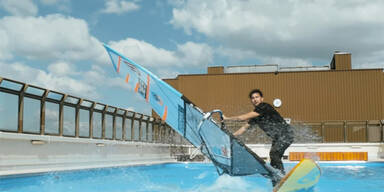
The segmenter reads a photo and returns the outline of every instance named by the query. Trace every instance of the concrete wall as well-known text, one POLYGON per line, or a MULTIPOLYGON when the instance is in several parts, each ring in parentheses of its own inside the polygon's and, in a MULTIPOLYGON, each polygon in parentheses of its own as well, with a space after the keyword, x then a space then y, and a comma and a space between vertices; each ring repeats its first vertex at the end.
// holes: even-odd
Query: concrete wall
MULTIPOLYGON (((288 156, 290 152, 368 152, 368 161, 384 161, 384 143, 326 143, 322 144, 312 143, 308 143, 306 144, 293 144, 286 150, 284 155, 288 156)), ((269 152, 271 145, 265 144, 251 144, 246 146, 251 148, 255 153, 264 158, 266 158, 269 156, 269 152)))
POLYGON ((114 141, 64 137, 52 136, 45 136, 0 132, 0 175, 9 175, 25 173, 34 173, 50 171, 81 169, 104 167, 122 166, 151 164, 171 162, 175 161, 171 154, 169 145, 167 144, 132 142, 114 141))

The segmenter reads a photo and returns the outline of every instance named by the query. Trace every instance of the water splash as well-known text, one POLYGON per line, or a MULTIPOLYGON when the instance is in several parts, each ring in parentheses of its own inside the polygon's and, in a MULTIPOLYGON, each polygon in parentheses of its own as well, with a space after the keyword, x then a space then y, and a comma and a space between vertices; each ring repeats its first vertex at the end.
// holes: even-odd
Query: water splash
POLYGON ((293 128, 295 141, 293 142, 298 143, 319 143, 322 141, 322 137, 317 134, 312 128, 304 123, 300 122, 295 122, 295 124, 292 124, 291 127, 293 128))
POLYGON ((188 191, 189 192, 198 192, 202 191, 207 192, 218 192, 216 191, 225 192, 234 192, 232 191, 241 192, 247 192, 251 191, 256 192, 264 192, 271 191, 272 188, 270 183, 266 183, 266 185, 259 184, 261 183, 259 182, 257 183, 250 181, 242 177, 232 177, 227 175, 223 175, 219 177, 218 177, 216 181, 212 184, 207 186, 203 185, 201 185, 192 190, 188 191))

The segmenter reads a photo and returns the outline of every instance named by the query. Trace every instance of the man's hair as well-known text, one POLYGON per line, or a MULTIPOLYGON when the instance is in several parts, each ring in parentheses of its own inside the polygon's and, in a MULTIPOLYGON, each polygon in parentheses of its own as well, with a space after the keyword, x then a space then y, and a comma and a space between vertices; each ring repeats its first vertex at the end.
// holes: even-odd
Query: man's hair
POLYGON ((262 98, 263 96, 263 92, 262 94, 261 90, 257 89, 252 90, 249 94, 249 98, 252 98, 252 96, 254 93, 258 93, 262 98))

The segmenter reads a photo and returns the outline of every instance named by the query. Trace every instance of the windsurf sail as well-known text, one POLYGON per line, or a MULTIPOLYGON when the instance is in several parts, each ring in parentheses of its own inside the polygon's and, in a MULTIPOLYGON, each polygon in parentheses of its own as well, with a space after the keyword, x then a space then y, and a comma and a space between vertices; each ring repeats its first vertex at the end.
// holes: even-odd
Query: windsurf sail
POLYGON ((219 174, 225 173, 234 176, 258 174, 268 177, 274 176, 273 170, 269 168, 265 161, 247 147, 224 128, 224 124, 219 124, 214 121, 210 114, 221 111, 216 111, 205 113, 174 88, 140 65, 131 60, 104 44, 114 67, 117 73, 122 76, 126 83, 130 85, 132 91, 142 96, 145 101, 150 104, 153 110, 172 128, 190 142, 194 146, 201 149, 201 152, 213 162, 219 174))

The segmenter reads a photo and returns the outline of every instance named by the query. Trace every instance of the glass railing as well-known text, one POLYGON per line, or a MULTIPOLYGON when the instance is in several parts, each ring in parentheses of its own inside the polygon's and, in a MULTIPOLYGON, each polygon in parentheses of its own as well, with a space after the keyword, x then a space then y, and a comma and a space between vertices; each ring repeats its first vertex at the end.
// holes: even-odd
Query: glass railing
POLYGON ((0 77, 0 131, 27 134, 58 136, 78 138, 85 138, 100 139, 122 141, 132 141, 156 143, 181 144, 187 143, 176 132, 158 118, 153 117, 131 111, 85 99, 55 91, 5 78, 0 77))

